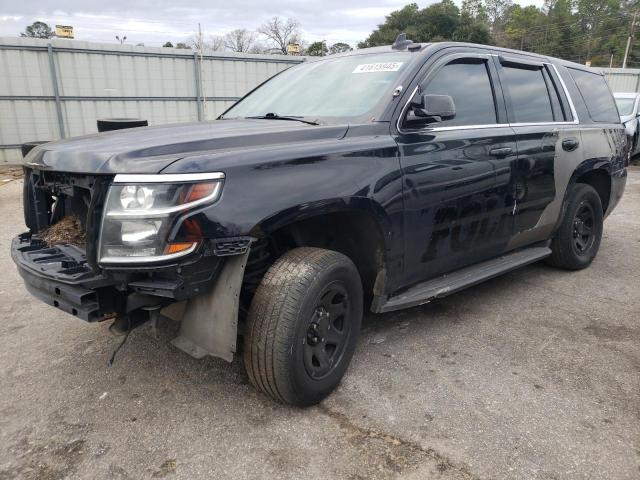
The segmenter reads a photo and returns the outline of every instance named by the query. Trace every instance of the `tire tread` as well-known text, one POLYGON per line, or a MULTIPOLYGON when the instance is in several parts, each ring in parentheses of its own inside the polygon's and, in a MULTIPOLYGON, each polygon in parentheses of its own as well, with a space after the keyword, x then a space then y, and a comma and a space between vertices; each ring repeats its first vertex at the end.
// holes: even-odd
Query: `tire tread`
MULTIPOLYGON (((562 223, 551 243, 552 255, 546 259, 547 263, 553 266, 565 269, 574 270, 585 268, 589 265, 595 256, 595 254, 586 262, 579 260, 573 252, 570 241, 572 233, 573 223, 573 213, 578 203, 587 197, 591 196, 596 205, 596 211, 602 212, 602 206, 599 195, 594 188, 590 185, 582 183, 577 183, 574 187, 566 209, 562 223)), ((598 237, 595 250, 597 254, 600 241, 598 237)), ((602 217, 600 217, 600 235, 602 232, 602 217)))
POLYGON ((286 363, 288 352, 295 340, 295 333, 302 301, 307 292, 309 286, 317 275, 337 262, 343 264, 347 261, 355 268, 349 259, 338 252, 313 247, 299 247, 288 252, 274 262, 265 275, 256 291, 249 310, 247 332, 245 340, 244 359, 249 380, 256 388, 281 403, 301 404, 304 400, 293 390, 286 363))

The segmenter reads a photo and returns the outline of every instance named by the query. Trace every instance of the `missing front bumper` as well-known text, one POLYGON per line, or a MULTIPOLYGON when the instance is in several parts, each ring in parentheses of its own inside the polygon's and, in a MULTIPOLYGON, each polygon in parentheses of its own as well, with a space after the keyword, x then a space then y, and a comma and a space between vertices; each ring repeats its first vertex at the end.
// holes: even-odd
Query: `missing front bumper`
POLYGON ((125 271, 94 271, 87 262, 85 253, 81 248, 67 245, 48 246, 35 236, 26 233, 14 238, 12 245, 12 257, 28 291, 37 298, 46 303, 86 321, 93 322, 130 314, 141 309, 174 305, 176 301, 188 300, 180 317, 182 323, 179 335, 173 342, 175 346, 197 358, 210 355, 232 361, 236 349, 240 292, 250 247, 244 245, 241 254, 224 252, 218 256, 206 257, 189 265, 173 266, 167 265, 161 270, 141 272, 139 268, 125 271))
POLYGON ((117 292, 114 288, 115 281, 105 275, 94 272, 87 262, 85 253, 81 248, 69 245, 61 245, 50 247, 44 242, 28 233, 13 238, 11 251, 12 257, 28 291, 37 298, 46 303, 89 322, 99 321, 113 316, 118 305, 117 292), (104 301, 101 297, 111 293, 111 301, 104 301))

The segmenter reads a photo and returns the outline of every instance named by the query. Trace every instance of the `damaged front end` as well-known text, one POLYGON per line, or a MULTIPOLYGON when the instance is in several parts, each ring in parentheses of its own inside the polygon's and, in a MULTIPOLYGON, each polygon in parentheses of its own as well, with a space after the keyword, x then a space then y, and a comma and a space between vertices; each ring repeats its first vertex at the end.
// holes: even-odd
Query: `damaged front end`
MULTIPOLYGON (((184 215, 194 205, 204 205, 213 198, 212 188, 198 179, 165 177, 159 175, 107 176, 75 174, 25 169, 24 198, 25 221, 29 230, 12 241, 12 257, 29 292, 46 303, 89 322, 113 319, 128 329, 149 320, 152 312, 184 302, 185 308, 179 310, 184 318, 179 336, 173 343, 193 356, 213 355, 232 360, 236 345, 239 292, 251 238, 209 239, 184 234, 176 240, 170 232, 183 232, 184 215), (182 252, 174 248, 175 244, 190 246, 182 252), (155 226, 155 238, 149 233, 149 225, 155 226)), ((191 231, 198 226, 190 225, 191 231)))

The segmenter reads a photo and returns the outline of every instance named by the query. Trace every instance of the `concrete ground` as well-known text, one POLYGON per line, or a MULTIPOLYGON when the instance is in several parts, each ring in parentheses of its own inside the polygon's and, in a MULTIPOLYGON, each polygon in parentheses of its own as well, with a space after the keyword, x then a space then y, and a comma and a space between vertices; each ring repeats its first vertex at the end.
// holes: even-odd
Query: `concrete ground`
POLYGON ((398 313, 368 317, 353 363, 339 389, 319 406, 303 410, 275 404, 252 389, 239 361, 231 365, 216 359, 196 360, 169 345, 172 325, 164 325, 157 340, 145 328, 134 331, 110 369, 106 361, 120 340, 109 336, 106 324, 87 324, 29 297, 9 257, 10 237, 23 230, 19 181, 0 182, 0 337, 0 479, 108 478, 245 479, 281 478, 426 479, 639 479, 640 471, 640 169, 632 170, 623 202, 606 222, 601 250, 591 268, 578 272, 559 271, 538 263, 432 304, 398 313))

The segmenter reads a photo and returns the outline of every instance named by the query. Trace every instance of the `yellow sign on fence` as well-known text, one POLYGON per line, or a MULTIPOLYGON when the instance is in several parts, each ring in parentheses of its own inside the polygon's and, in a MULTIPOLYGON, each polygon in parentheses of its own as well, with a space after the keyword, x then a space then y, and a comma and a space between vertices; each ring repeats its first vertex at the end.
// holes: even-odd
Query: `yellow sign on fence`
POLYGON ((55 30, 56 37, 63 38, 68 38, 73 39, 74 37, 73 27, 72 26, 68 26, 56 25, 55 30))
POLYGON ((300 45, 298 44, 293 44, 293 43, 287 45, 287 53, 290 55, 299 55, 300 51, 300 45))

